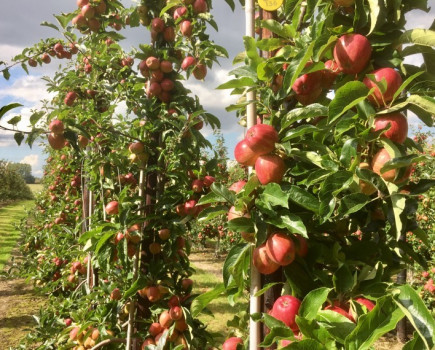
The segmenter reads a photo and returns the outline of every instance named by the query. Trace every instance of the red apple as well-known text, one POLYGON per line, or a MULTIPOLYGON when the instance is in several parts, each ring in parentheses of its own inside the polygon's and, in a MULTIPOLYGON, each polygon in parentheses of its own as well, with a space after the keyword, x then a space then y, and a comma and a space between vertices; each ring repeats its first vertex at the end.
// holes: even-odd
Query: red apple
POLYGON ((295 318, 298 313, 301 302, 299 299, 290 295, 283 295, 276 300, 273 306, 270 314, 277 319, 285 323, 289 327, 291 328, 293 332, 298 332, 299 330, 298 326, 295 321, 295 318))
POLYGON ((182 62, 181 67, 182 70, 186 70, 190 67, 196 64, 196 59, 192 56, 186 56, 182 62))
POLYGON ((278 133, 273 126, 265 124, 256 124, 247 130, 246 134, 245 139, 248 145, 252 150, 252 151, 258 155, 261 155, 269 153, 273 151, 275 147, 275 143, 279 141, 278 133))
POLYGON ((260 155, 257 159, 255 163, 255 169, 259 182, 263 185, 274 182, 275 183, 280 183, 286 171, 286 167, 284 161, 279 156, 275 155, 260 155))
POLYGON ((187 8, 183 6, 184 7, 179 7, 174 10, 173 16, 174 20, 176 20, 181 17, 182 17, 187 14, 187 8))
POLYGON ((379 175, 386 181, 392 182, 399 183, 406 181, 410 175, 411 167, 408 167, 405 173, 401 179, 395 181, 396 173, 396 169, 392 169, 385 172, 381 174, 381 170, 385 163, 392 159, 387 149, 383 148, 378 151, 375 155, 372 160, 372 170, 379 175))
POLYGON ((111 293, 110 295, 110 299, 113 300, 120 300, 122 296, 119 288, 115 288, 111 293))
POLYGON ((322 87, 329 89, 337 77, 340 73, 340 71, 339 67, 335 61, 331 60, 327 60, 325 63, 325 68, 322 72, 323 74, 321 84, 322 82, 322 87))
POLYGON ((345 34, 338 39, 333 51, 334 58, 340 70, 347 74, 356 74, 362 71, 367 65, 371 57, 372 49, 369 40, 365 37, 359 34, 345 34))
POLYGON ((146 62, 146 66, 151 70, 156 70, 160 68, 160 62, 158 58, 151 56, 147 58, 145 62, 146 62))
POLYGON ((391 114, 382 115, 376 118, 374 123, 375 131, 381 130, 385 128, 389 127, 389 129, 381 135, 384 137, 401 144, 406 140, 408 132, 408 125, 406 117, 400 112, 390 113, 391 114))
POLYGON ((64 130, 64 126, 63 122, 57 119, 55 119, 51 121, 49 125, 49 129, 52 133, 57 135, 62 134, 63 134, 64 130))
POLYGON ((270 274, 276 271, 280 266, 269 258, 269 257, 266 250, 266 243, 263 243, 262 245, 258 247, 253 250, 253 263, 254 265, 261 274, 270 274))
POLYGON ((193 7, 194 13, 198 14, 199 13, 203 13, 207 12, 208 6, 207 8, 207 4, 205 0, 195 0, 194 4, 193 2, 193 7))
POLYGON ((308 244, 307 239, 303 237, 300 235, 297 234, 293 236, 293 239, 295 243, 295 252, 297 256, 301 257, 305 257, 308 253, 308 244))
POLYGON ((184 207, 185 213, 188 215, 195 216, 197 212, 197 208, 196 207, 197 201, 192 199, 187 201, 186 200, 184 207))
POLYGON ((193 72, 194 77, 198 80, 202 80, 206 77, 207 73, 207 66, 203 64, 197 64, 194 69, 193 72))
POLYGON ((163 91, 167 91, 168 92, 173 90, 175 86, 174 82, 170 79, 169 78, 165 78, 161 81, 160 85, 163 91))
POLYGON ((58 150, 62 149, 65 145, 65 142, 66 140, 62 134, 57 135, 57 134, 50 133, 48 136, 48 141, 50 145, 53 149, 58 150))
POLYGON ((181 32, 183 36, 187 37, 191 37, 192 33, 192 25, 191 21, 187 20, 182 20, 180 24, 180 32, 181 32))
POLYGON ((206 187, 210 187, 216 180, 213 176, 207 175, 206 175, 203 180, 204 186, 206 187))
POLYGON ((340 306, 339 305, 339 304, 334 303, 334 305, 327 305, 329 306, 325 307, 325 310, 330 310, 338 313, 344 316, 350 320, 350 321, 355 322, 355 320, 352 315, 340 306))
POLYGON ((166 60, 162 60, 160 63, 160 70, 164 73, 171 73, 173 70, 172 62, 166 60))
POLYGON ((159 322, 162 327, 164 328, 168 328, 172 325, 173 321, 170 316, 169 310, 164 310, 161 314, 159 318, 159 322))
POLYGON ((222 350, 237 350, 237 346, 238 344, 242 344, 243 346, 243 339, 238 337, 230 337, 232 338, 228 338, 224 343, 222 347, 222 350))
POLYGON ((369 101, 374 105, 378 107, 383 107, 392 101, 394 95, 401 85, 402 83, 402 79, 399 73, 395 70, 391 68, 382 68, 369 73, 375 76, 374 77, 376 82, 380 82, 385 79, 386 85, 387 85, 386 90, 384 93, 381 92, 375 82, 368 77, 363 78, 363 83, 370 89, 374 88, 374 92, 369 96, 369 101))
POLYGON ((192 181, 192 189, 195 193, 199 193, 203 191, 204 184, 202 180, 196 179, 192 181))
POLYGON ((160 239, 164 240, 168 240, 170 237, 170 230, 166 228, 162 229, 161 228, 158 232, 158 234, 160 238, 160 239))
POLYGON ((269 258, 273 261, 281 266, 285 266, 290 264, 294 261, 295 257, 295 245, 291 237, 285 234, 281 233, 274 233, 270 235, 266 242, 266 251, 269 258))
POLYGON ((233 191, 237 193, 239 193, 243 188, 247 182, 243 180, 241 180, 232 184, 229 188, 229 190, 233 191))
POLYGON ((362 297, 358 297, 358 298, 353 299, 358 303, 365 306, 368 310, 369 311, 371 311, 375 306, 375 305, 372 301, 362 297))
POLYGON ((175 31, 173 27, 169 26, 170 27, 165 27, 163 31, 163 37, 166 42, 174 42, 176 37, 175 31))
POLYGON ((183 311, 180 306, 175 306, 170 309, 170 315, 171 319, 175 321, 179 320, 183 318, 183 311))
POLYGON ((119 212, 119 205, 118 201, 112 201, 108 203, 105 208, 106 214, 111 215, 117 215, 119 212))
POLYGON ((145 148, 144 144, 141 142, 134 142, 129 145, 129 150, 130 152, 135 154, 139 154, 144 152, 145 148))
POLYGON ((154 337, 158 334, 162 332, 164 330, 160 323, 155 322, 150 325, 149 330, 150 335, 154 337))
POLYGON ((157 17, 158 18, 153 18, 151 22, 151 29, 158 33, 164 32, 163 31, 165 27, 165 24, 163 20, 161 18, 157 17))
POLYGON ((94 17, 95 15, 95 9, 89 4, 85 5, 84 5, 81 10, 81 14, 87 19, 90 19, 94 17))
POLYGON ((251 166, 255 165, 256 159, 257 161, 258 156, 249 146, 246 140, 242 140, 237 144, 234 151, 234 155, 237 162, 243 165, 247 166, 251 166))

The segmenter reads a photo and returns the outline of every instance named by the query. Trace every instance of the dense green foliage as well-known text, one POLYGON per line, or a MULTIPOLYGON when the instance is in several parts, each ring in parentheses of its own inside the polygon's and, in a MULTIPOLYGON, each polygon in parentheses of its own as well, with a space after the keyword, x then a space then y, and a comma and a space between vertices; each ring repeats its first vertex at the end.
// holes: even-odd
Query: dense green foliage
POLYGON ((22 176, 21 172, 17 171, 17 170, 21 165, 26 166, 23 164, 16 164, 0 160, 0 204, 9 201, 24 199, 32 199, 33 195, 30 189, 26 184, 26 182, 22 176))

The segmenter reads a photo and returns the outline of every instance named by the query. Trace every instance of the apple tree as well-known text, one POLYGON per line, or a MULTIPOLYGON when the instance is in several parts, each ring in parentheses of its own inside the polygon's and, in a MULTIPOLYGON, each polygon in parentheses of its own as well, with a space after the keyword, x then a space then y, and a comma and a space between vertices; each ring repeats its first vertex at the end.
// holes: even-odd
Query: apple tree
MULTIPOLYGON (((420 228, 416 216, 418 198, 435 184, 433 179, 410 180, 413 164, 430 160, 418 143, 408 136, 408 117, 413 113, 429 128, 434 123, 435 105, 433 88, 435 33, 434 28, 405 30, 406 14, 415 9, 428 11, 427 1, 292 1, 276 2, 278 8, 273 13, 260 9, 256 21, 259 37, 244 36, 245 51, 235 59, 239 65, 230 73, 234 78, 219 87, 240 95, 239 101, 227 109, 236 111, 241 118, 246 118, 246 106, 255 102, 258 123, 248 129, 244 139, 235 146, 234 155, 239 164, 253 167, 254 171, 247 182, 237 190, 214 183, 211 193, 202 197, 198 204, 219 203, 202 211, 198 218, 205 221, 232 208, 241 214, 227 223, 228 229, 244 233, 245 239, 231 249, 223 268, 224 285, 197 298, 192 306, 193 314, 198 313, 217 295, 223 292, 228 295, 230 303, 250 289, 250 278, 261 273, 261 286, 257 286, 255 295, 262 298, 261 312, 249 316, 262 324, 259 347, 290 349, 369 349, 379 337, 395 328, 400 320, 406 317, 415 330, 413 339, 406 345, 407 349, 433 349, 435 321, 416 291, 409 285, 395 283, 395 275, 406 267, 411 259, 426 269, 428 261, 405 240, 406 232, 411 231, 427 244, 427 233, 420 228), (405 57, 421 52, 424 61, 421 66, 409 64, 405 57), (247 96, 250 91, 257 92, 254 101, 247 96)), ((242 332, 241 337, 229 337, 222 347, 227 350, 248 346, 247 334, 242 332)), ((237 315, 234 324, 246 330, 248 325, 241 326, 237 315)), ((260 6, 269 6, 271 2, 259 1, 260 6)))

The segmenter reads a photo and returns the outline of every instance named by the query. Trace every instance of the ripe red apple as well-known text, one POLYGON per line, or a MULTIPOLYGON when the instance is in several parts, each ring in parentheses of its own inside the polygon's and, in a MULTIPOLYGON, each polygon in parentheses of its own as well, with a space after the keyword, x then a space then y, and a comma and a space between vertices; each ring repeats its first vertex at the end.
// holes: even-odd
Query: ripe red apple
POLYGON ((150 335, 154 337, 158 334, 162 332, 164 330, 160 323, 155 322, 150 325, 149 330, 150 335))
POLYGON ((205 0, 195 0, 194 4, 193 2, 193 7, 194 13, 199 14, 199 13, 203 13, 207 12, 208 6, 207 8, 207 4, 205 0))
POLYGON ((285 323, 289 327, 291 328, 293 332, 298 332, 299 330, 298 326, 295 321, 295 318, 298 313, 301 302, 299 299, 290 295, 283 295, 276 300, 273 306, 270 314, 277 319, 285 323))
POLYGON ((150 286, 146 291, 146 295, 149 300, 149 301, 153 303, 158 301, 161 297, 161 293, 158 287, 156 286, 150 286))
POLYGON ((204 184, 202 180, 196 179, 192 181, 192 189, 195 193, 199 193, 203 191, 204 184))
POLYGON ((345 34, 338 39, 333 51, 334 59, 341 71, 347 74, 356 74, 362 71, 367 65, 371 57, 372 49, 369 40, 365 37, 359 34, 345 34))
POLYGON ((290 264, 294 261, 295 257, 295 245, 291 237, 283 233, 274 233, 269 236, 266 242, 266 251, 269 258, 274 262, 281 266, 285 266, 290 264))
POLYGON ((161 251, 161 247, 160 243, 156 242, 154 242, 149 245, 149 249, 151 253, 151 254, 156 255, 160 253, 161 251))
POLYGON ((43 53, 41 56, 41 61, 45 63, 45 64, 49 64, 51 62, 51 58, 50 57, 47 53, 43 53))
POLYGON ((170 316, 169 311, 170 310, 164 310, 161 314, 159 318, 159 322, 162 327, 164 328, 168 328, 172 325, 173 321, 170 316))
POLYGON ((207 175, 206 175, 203 180, 204 186, 206 187, 210 187, 216 180, 213 176, 207 175))
POLYGON ((170 79, 169 78, 165 78, 161 81, 160 85, 163 91, 167 91, 168 92, 173 90, 175 86, 174 82, 170 79))
POLYGON ((194 77, 198 80, 202 80, 206 77, 207 73, 207 66, 203 64, 197 64, 194 69, 193 72, 194 77))
POLYGON ((160 68, 160 60, 158 58, 151 56, 146 59, 146 63, 147 67, 151 70, 156 70, 160 68))
POLYGON ((121 293, 120 289, 119 288, 115 288, 111 293, 110 295, 110 299, 113 300, 120 300, 122 296, 121 293))
POLYGON ((192 35, 192 24, 190 20, 182 20, 180 24, 180 32, 181 32, 183 36, 187 37, 191 37, 192 35))
POLYGON ((184 7, 179 7, 174 10, 174 12, 173 16, 174 20, 176 20, 181 17, 182 17, 187 14, 187 8, 183 6, 184 7))
POLYGON ((160 238, 160 239, 164 240, 168 240, 170 237, 170 230, 166 228, 162 229, 161 228, 158 232, 158 234, 160 238))
POLYGON ((65 143, 66 139, 64 138, 63 134, 56 134, 50 133, 48 136, 48 141, 51 147, 56 150, 59 150, 65 147, 65 143))
POLYGON ((372 301, 362 297, 358 297, 358 298, 353 299, 358 303, 365 306, 368 310, 369 311, 371 311, 375 306, 375 305, 372 301))
POLYGON ((139 154, 144 152, 145 148, 144 144, 141 142, 134 142, 129 145, 129 150, 130 152, 135 154, 139 154))
POLYGON ((355 320, 351 314, 344 309, 338 304, 334 303, 333 305, 327 305, 329 306, 325 307, 325 310, 330 310, 338 313, 344 316, 350 320, 350 321, 355 322, 355 320))
POLYGON ((146 349, 148 345, 156 345, 155 340, 153 338, 149 337, 145 339, 141 346, 141 350, 145 350, 146 349))
POLYGON ((230 221, 236 218, 240 218, 244 216, 244 213, 241 211, 237 211, 235 208, 235 206, 233 206, 232 205, 227 214, 227 220, 230 221))
POLYGON ((384 137, 401 144, 406 140, 408 132, 408 125, 406 117, 400 112, 395 112, 377 117, 374 122, 375 130, 376 131, 386 128, 390 126, 389 130, 388 130, 381 135, 384 137))
POLYGON ((85 17, 80 13, 72 19, 72 24, 80 28, 89 26, 88 25, 88 23, 85 17))
POLYGON ((293 236, 293 239, 295 243, 295 252, 297 256, 301 257, 305 257, 308 253, 308 240, 300 235, 297 234, 293 236))
POLYGON ((157 82, 150 82, 149 80, 148 84, 147 89, 146 91, 149 98, 155 97, 160 95, 162 91, 161 85, 157 82))
POLYGON ((189 279, 190 278, 186 278, 181 281, 181 285, 183 289, 183 290, 187 291, 191 289, 193 285, 193 280, 189 279))
MULTIPOLYGON (((154 82, 162 82, 163 79, 164 81, 164 73, 159 69, 152 71, 151 76, 151 81, 154 82)), ((168 80, 170 80, 169 78, 168 80)))
POLYGON ((187 201, 186 200, 184 207, 185 213, 188 215, 195 216, 197 212, 197 208, 196 207, 197 201, 192 199, 187 201))
POLYGON ((173 27, 169 26, 170 27, 165 27, 163 31, 163 37, 165 41, 171 43, 169 42, 174 42, 176 37, 175 31, 173 27))
POLYGON ((64 130, 64 126, 63 122, 57 119, 55 119, 51 121, 49 125, 49 129, 52 133, 57 135, 62 134, 63 134, 64 130))
POLYGON ((80 329, 80 327, 75 327, 72 329, 71 330, 69 334, 69 338, 72 340, 75 340, 76 339, 80 329))
POLYGON ((95 18, 90 18, 87 23, 89 28, 92 32, 98 32, 101 26, 101 24, 99 20, 95 18))
POLYGON ((248 145, 252 150, 252 151, 258 155, 261 155, 269 153, 273 151, 275 147, 275 143, 279 141, 278 133, 273 126, 265 124, 256 124, 247 130, 246 134, 245 139, 248 145))
POLYGON ((170 309, 170 315, 171 319, 175 321, 179 320, 183 318, 183 311, 180 306, 175 306, 170 309))
POLYGON ((275 183, 280 183, 286 171, 286 167, 284 161, 279 156, 271 154, 273 155, 262 155, 258 157, 255 163, 255 169, 259 182, 263 185, 274 182, 275 183))
POLYGON ((233 191, 237 193, 239 193, 243 188, 247 182, 243 180, 241 180, 232 184, 229 188, 229 190, 233 191))
POLYGON ((222 350, 237 350, 237 346, 238 344, 242 344, 243 346, 243 339, 238 337, 231 337, 226 340, 223 345, 222 350))
POLYGON ((363 83, 370 89, 374 88, 374 92, 369 96, 369 101, 374 105, 378 107, 383 107, 392 101, 394 95, 399 88, 402 83, 402 79, 399 73, 395 70, 391 68, 382 68, 369 73, 375 76, 375 82, 381 82, 384 78, 387 86, 386 90, 383 94, 376 84, 368 77, 363 78, 363 83))
POLYGON ((385 163, 392 159, 387 149, 383 148, 378 151, 375 155, 372 160, 372 170, 379 175, 386 181, 398 183, 401 183, 405 181, 409 178, 411 171, 411 167, 408 167, 405 173, 402 178, 395 181, 394 180, 396 176, 396 169, 392 169, 381 174, 381 170, 385 163))
POLYGON ((255 165, 255 163, 258 157, 258 154, 253 151, 248 144, 246 140, 242 140, 237 144, 234 151, 234 155, 237 162, 243 165, 247 166, 251 166, 255 165))
POLYGON ((323 87, 327 89, 329 89, 332 85, 337 77, 340 73, 340 69, 336 62, 332 60, 327 60, 325 63, 325 68, 322 72, 323 74, 321 82, 323 87))
POLYGON ((85 5, 81 8, 81 13, 86 19, 90 19, 94 17, 95 15, 95 9, 89 4, 85 5))
POLYGON ((186 70, 190 67, 196 64, 196 59, 192 56, 188 56, 184 58, 182 62, 181 67, 182 70, 186 70))
POLYGON ((105 210, 107 215, 117 215, 119 212, 119 202, 117 201, 111 201, 106 205, 105 210))
POLYGON ((78 144, 80 148, 84 148, 88 145, 89 141, 85 136, 81 135, 79 135, 78 138, 78 144))
POLYGON ((171 73, 173 71, 173 67, 172 62, 166 60, 162 60, 160 63, 160 70, 164 73, 171 73))
POLYGON ((349 7, 353 5, 354 5, 355 1, 356 0, 334 0, 334 4, 337 6, 345 7, 349 7))
POLYGON ((153 18, 151 22, 151 27, 155 32, 159 33, 163 32, 164 28, 165 28, 165 24, 163 20, 161 18, 157 17, 158 18, 153 18))
POLYGON ((68 318, 64 319, 64 322, 67 327, 68 327, 72 324, 72 320, 71 318, 68 318))
POLYGON ((271 260, 266 251, 266 243, 263 243, 262 245, 258 247, 253 250, 253 263, 254 265, 261 274, 270 274, 276 271, 281 266, 271 260))

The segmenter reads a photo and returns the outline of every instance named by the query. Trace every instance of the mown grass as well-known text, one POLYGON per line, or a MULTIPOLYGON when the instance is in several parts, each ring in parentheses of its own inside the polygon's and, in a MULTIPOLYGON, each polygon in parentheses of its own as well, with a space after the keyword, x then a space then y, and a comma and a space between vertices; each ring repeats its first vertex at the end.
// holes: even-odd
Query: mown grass
MULTIPOLYGON (((222 275, 221 270, 223 265, 224 259, 215 258, 212 251, 208 251, 201 256, 199 259, 196 254, 192 257, 193 265, 197 272, 191 277, 195 281, 193 293, 203 293, 212 289, 217 285, 222 282, 222 275), (204 262, 204 257, 205 256, 206 262, 204 262)), ((240 312, 246 310, 247 306, 247 302, 239 301, 235 306, 231 306, 225 296, 221 296, 212 301, 208 306, 208 308, 214 316, 202 314, 198 317, 203 323, 207 325, 207 329, 211 332, 220 334, 224 339, 227 335, 229 330, 227 326, 227 322, 240 312)))
POLYGON ((20 236, 20 231, 16 229, 14 225, 19 223, 19 222, 26 214, 26 210, 32 207, 35 201, 29 200, 24 201, 20 201, 10 205, 0 208, 0 271, 3 270, 5 265, 8 261, 10 257, 11 252, 16 246, 18 240, 20 236))
POLYGON ((37 194, 39 192, 43 189, 43 185, 41 184, 30 184, 28 185, 33 193, 33 194, 37 194))

